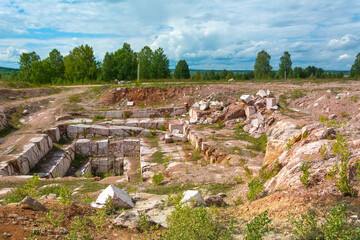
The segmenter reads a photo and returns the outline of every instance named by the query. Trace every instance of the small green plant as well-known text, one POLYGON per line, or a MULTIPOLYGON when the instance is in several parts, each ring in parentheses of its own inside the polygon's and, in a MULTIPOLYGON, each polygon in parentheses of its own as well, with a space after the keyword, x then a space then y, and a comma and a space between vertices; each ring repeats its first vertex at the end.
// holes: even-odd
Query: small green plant
POLYGON ((166 131, 166 129, 164 125, 160 125, 159 128, 159 130, 164 131, 166 131))
POLYGON ((99 115, 95 115, 93 119, 95 121, 105 119, 105 116, 99 115))
POLYGON ((350 96, 350 101, 354 102, 354 103, 358 102, 358 98, 354 96, 352 96, 351 98, 350 96))
POLYGON ((355 226, 354 220, 350 222, 347 218, 348 212, 348 206, 343 202, 339 202, 341 203, 337 203, 331 207, 330 212, 325 218, 325 222, 322 224, 321 228, 324 235, 324 239, 334 240, 339 239, 360 239, 360 228, 355 226))
POLYGON ((256 178, 253 178, 248 184, 249 191, 247 195, 248 200, 252 201, 256 199, 265 187, 264 188, 264 184, 260 179, 256 178))
POLYGON ((158 173, 160 174, 155 174, 152 179, 153 184, 158 185, 164 180, 164 177, 162 173, 158 173))
POLYGON ((43 226, 57 227, 59 228, 64 221, 64 213, 61 212, 59 215, 55 216, 54 212, 54 208, 53 208, 49 210, 44 217, 40 218, 40 221, 43 226))
POLYGON ((195 161, 199 160, 200 158, 201 149, 199 148, 195 149, 192 153, 192 159, 195 161))
POLYGON ((245 170, 245 175, 249 180, 252 179, 253 175, 253 171, 246 165, 243 165, 243 169, 245 170))
POLYGON ((230 222, 230 227, 225 227, 221 222, 216 220, 216 214, 213 210, 208 212, 206 208, 202 206, 197 208, 193 208, 186 204, 182 205, 180 204, 175 206, 175 209, 167 219, 168 227, 162 234, 162 239, 167 240, 180 240, 184 239, 199 240, 207 239, 212 240, 226 240, 233 239, 231 235, 233 228, 233 224, 234 223, 230 222))
POLYGON ((286 146, 289 150, 291 148, 293 144, 291 140, 288 140, 287 144, 286 142, 286 146))
POLYGON ((168 206, 174 206, 180 204, 181 199, 183 198, 183 193, 180 193, 172 196, 168 196, 168 198, 167 198, 165 203, 167 207, 168 206))
POLYGON ((235 201, 236 206, 237 205, 241 205, 245 203, 244 202, 241 196, 238 196, 235 201))
POLYGON ((81 239, 84 240, 88 240, 93 239, 91 236, 91 228, 90 230, 88 219, 85 217, 76 216, 76 219, 73 223, 71 227, 71 230, 68 237, 73 240, 81 239))
POLYGON ((296 219, 292 218, 294 217, 289 217, 290 222, 294 229, 294 234, 297 239, 310 240, 318 240, 323 239, 323 235, 321 231, 321 229, 318 225, 318 220, 316 211, 309 209, 307 213, 308 214, 302 214, 300 218, 296 219))
POLYGON ((5 196, 5 203, 9 204, 10 203, 20 202, 22 200, 27 196, 36 197, 39 195, 39 191, 37 191, 37 189, 39 186, 39 180, 40 176, 36 175, 32 175, 34 176, 30 179, 26 180, 26 182, 22 185, 18 187, 13 191, 9 194, 5 196))
POLYGON ((222 129, 224 126, 224 125, 223 121, 219 119, 217 123, 217 127, 218 129, 222 129))
POLYGON ((328 174, 326 175, 329 179, 334 180, 336 175, 337 175, 339 171, 338 165, 336 162, 333 167, 330 169, 329 170, 328 174))
POLYGON ((96 230, 99 234, 103 234, 108 224, 108 219, 110 218, 106 216, 106 209, 98 209, 96 215, 92 216, 89 217, 89 218, 94 225, 96 230))
POLYGON ((246 224, 246 233, 245 240, 258 240, 263 239, 263 236, 267 233, 273 230, 270 226, 269 226, 272 220, 266 215, 268 215, 268 211, 266 209, 266 211, 260 214, 253 219, 250 223, 246 224))
POLYGON ((109 196, 106 200, 104 206, 104 208, 107 214, 110 215, 115 212, 116 208, 111 197, 109 196))
POLYGON ((234 177, 234 181, 238 184, 242 184, 245 183, 243 179, 241 174, 238 174, 238 175, 234 177))
POLYGON ((319 121, 322 123, 326 123, 329 119, 327 117, 323 116, 319 116, 319 121))
POLYGON ((319 150, 323 160, 327 159, 329 154, 329 149, 328 144, 325 144, 321 146, 320 149, 321 150, 319 150))
POLYGON ((311 163, 309 162, 303 162, 301 167, 302 173, 302 175, 300 177, 301 184, 302 182, 306 188, 310 185, 309 177, 311 173, 310 174, 309 170, 311 167, 311 163))
POLYGON ((308 134, 308 132, 306 131, 304 131, 301 136, 301 138, 302 140, 307 138, 308 134))
POLYGON ((188 174, 189 173, 189 169, 187 168, 185 168, 185 174, 188 174))
POLYGON ((260 169, 259 174, 260 179, 264 182, 265 182, 270 179, 277 175, 277 174, 281 169, 281 163, 280 165, 279 161, 276 161, 272 167, 271 169, 267 169, 267 166, 265 165, 260 169))
POLYGON ((164 163, 164 153, 159 151, 158 151, 152 154, 152 161, 156 163, 164 163))
POLYGON ((62 186, 64 187, 61 187, 59 197, 60 197, 59 202, 62 205, 66 205, 70 203, 72 201, 71 196, 71 192, 66 186, 62 186))

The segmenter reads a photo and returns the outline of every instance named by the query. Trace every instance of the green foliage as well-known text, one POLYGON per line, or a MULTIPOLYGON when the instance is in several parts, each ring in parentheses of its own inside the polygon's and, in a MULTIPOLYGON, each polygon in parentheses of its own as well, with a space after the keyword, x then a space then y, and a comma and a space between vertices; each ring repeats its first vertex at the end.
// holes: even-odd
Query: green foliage
POLYGON ((73 94, 75 95, 71 95, 69 98, 69 102, 74 103, 78 103, 82 102, 82 100, 83 96, 80 94, 73 94))
POLYGON ((61 227, 61 225, 64 221, 64 213, 62 212, 55 216, 54 212, 54 208, 53 208, 49 210, 44 217, 40 218, 40 220, 41 224, 45 226, 56 227, 61 227))
POLYGON ((320 150, 319 150, 323 160, 324 160, 328 157, 329 153, 329 148, 328 144, 325 144, 320 147, 320 150))
POLYGON ((328 174, 326 176, 330 179, 334 180, 336 175, 339 171, 338 165, 336 162, 333 167, 330 169, 329 170, 328 174))
POLYGON ((318 240, 323 239, 323 235, 321 231, 321 229, 318 225, 318 220, 316 211, 309 209, 307 213, 308 214, 302 214, 300 218, 296 219, 295 220, 292 216, 289 220, 294 229, 294 234, 297 239, 308 240, 318 240))
POLYGON ((153 55, 153 60, 151 64, 151 77, 155 79, 162 78, 166 78, 170 77, 169 62, 169 61, 164 52, 162 48, 157 48, 159 49, 156 49, 153 55))
POLYGON ((157 173, 159 174, 154 174, 153 178, 152 179, 153 184, 158 185, 164 180, 164 177, 162 173, 157 173))
POLYGON ((235 131, 235 133, 234 137, 239 140, 246 141, 252 144, 246 145, 246 148, 249 149, 260 152, 266 152, 267 138, 266 134, 264 134, 259 138, 255 138, 245 133, 243 129, 239 129, 235 131))
POLYGON ((184 60, 180 60, 177 64, 174 71, 174 77, 177 79, 189 79, 190 77, 190 73, 188 65, 186 61, 184 60))
POLYGON ((357 177, 359 180, 360 182, 360 160, 359 158, 357 165, 357 177))
POLYGON ((252 179, 253 175, 253 171, 248 167, 249 166, 243 165, 243 169, 245 170, 245 175, 247 178, 248 179, 252 179))
POLYGON ((166 205, 169 206, 174 206, 180 204, 180 202, 183 197, 183 193, 180 193, 172 196, 168 196, 167 200, 166 201, 166 205))
POLYGON ((164 153, 159 151, 158 151, 152 154, 152 161, 156 163, 164 163, 164 153))
POLYGON ((290 74, 292 70, 292 66, 291 55, 290 56, 289 52, 285 51, 283 56, 280 57, 280 61, 278 73, 280 78, 283 77, 286 79, 286 76, 290 76, 290 74))
POLYGON ((353 196, 354 194, 353 190, 351 189, 347 175, 348 174, 347 167, 348 162, 351 155, 351 152, 349 151, 348 144, 345 140, 342 135, 337 135, 336 140, 337 138, 337 142, 333 145, 333 152, 339 159, 340 157, 340 166, 339 179, 337 183, 336 184, 339 191, 345 196, 353 196))
POLYGON ((66 186, 62 186, 64 187, 61 187, 59 197, 60 197, 59 202, 62 205, 66 205, 70 203, 72 201, 71 196, 71 192, 66 186))
POLYGON ((5 203, 9 204, 10 203, 20 202, 22 200, 27 196, 32 196, 30 197, 36 198, 37 197, 39 193, 37 190, 37 189, 39 186, 39 180, 40 176, 34 175, 33 176, 31 179, 26 180, 26 182, 22 185, 18 187, 13 191, 9 194, 5 196, 5 203))
POLYGON ((199 148, 195 149, 192 153, 192 157, 193 161, 196 161, 200 159, 201 150, 202 149, 199 148))
POLYGON ((238 175, 234 177, 234 181, 238 184, 242 184, 245 183, 243 179, 241 174, 238 174, 238 175))
POLYGON ((175 209, 167 219, 168 229, 163 232, 163 236, 159 239, 170 240, 184 240, 182 239, 200 240, 204 239, 211 240, 224 240, 233 239, 231 235, 232 229, 232 225, 228 228, 216 220, 215 215, 207 212, 206 208, 202 206, 198 208, 193 208, 188 205, 184 204, 175 206, 175 209))
POLYGON ((109 223, 108 224, 109 217, 107 217, 106 213, 106 209, 97 209, 97 211, 96 215, 92 216, 89 217, 89 221, 90 219, 93 224, 94 224, 95 228, 98 233, 102 234, 105 232, 106 228, 107 227, 109 223))
POLYGON ((301 169, 302 171, 302 175, 300 176, 300 180, 304 185, 307 188, 310 184, 309 177, 311 173, 310 173, 308 169, 312 168, 311 167, 311 163, 309 162, 303 162, 302 165, 301 169))
POLYGON ((105 117, 101 115, 95 115, 93 119, 95 121, 105 119, 105 117))
POLYGON ((91 228, 90 230, 88 219, 83 217, 77 216, 76 215, 76 220, 74 220, 71 227, 71 231, 69 233, 69 239, 74 240, 80 239, 84 240, 88 240, 92 239, 91 234, 91 228))
POLYGON ((83 81, 96 80, 97 74, 97 65, 92 47, 91 47, 86 44, 85 46, 83 45, 74 48, 64 59, 64 63, 65 69, 64 74, 65 78, 73 82, 83 81))
POLYGON ((325 239, 333 240, 340 239, 360 239, 360 229, 358 226, 356 229, 354 221, 350 222, 347 220, 348 210, 348 206, 344 203, 338 203, 331 207, 330 212, 325 218, 325 222, 322 224, 321 228, 323 232, 325 239))
POLYGON ((254 178, 249 181, 248 184, 249 191, 247 195, 248 200, 252 201, 256 199, 265 187, 264 188, 264 184, 260 179, 256 178, 254 178))
POLYGON ((255 62, 254 69, 255 78, 260 79, 268 78, 270 73, 272 69, 270 62, 271 56, 265 51, 263 50, 257 53, 257 57, 255 62))
POLYGON ((266 209, 266 211, 260 214, 253 219, 250 223, 246 224, 246 233, 245 240, 258 240, 263 239, 263 236, 267 233, 273 230, 269 225, 270 224, 272 220, 266 215, 268 215, 268 211, 266 209))
POLYGON ((350 75, 352 77, 359 77, 360 75, 360 54, 359 52, 356 56, 356 60, 355 58, 354 63, 351 68, 350 75))
POLYGON ((261 180, 261 181, 265 182, 275 176, 281 170, 281 166, 279 162, 277 161, 276 161, 271 169, 267 169, 267 167, 266 165, 261 168, 259 172, 259 176, 261 180))

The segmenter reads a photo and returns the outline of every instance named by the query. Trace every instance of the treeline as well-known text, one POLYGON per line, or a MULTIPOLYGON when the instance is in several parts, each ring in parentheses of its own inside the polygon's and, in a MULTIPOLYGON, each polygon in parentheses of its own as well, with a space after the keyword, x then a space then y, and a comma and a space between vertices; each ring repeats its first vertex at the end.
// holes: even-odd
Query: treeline
POLYGON ((141 65, 140 72, 140 78, 145 79, 149 79, 170 78, 169 62, 162 48, 158 48, 153 52, 147 45, 138 53, 134 52, 128 43, 124 43, 122 48, 112 53, 107 52, 102 63, 95 59, 93 48, 87 45, 82 45, 73 49, 67 56, 63 57, 57 49, 52 50, 47 58, 41 60, 40 56, 33 52, 21 54, 19 62, 20 72, 12 71, 9 76, 10 80, 16 80, 34 83, 45 84, 59 84, 82 83, 97 82, 95 81, 109 82, 116 79, 123 80, 133 80, 137 78, 137 72, 139 60, 141 65))
MULTIPOLYGON (((96 61, 94 54, 93 48, 87 45, 81 45, 71 50, 67 56, 63 57, 57 49, 52 50, 47 58, 42 59, 35 52, 25 53, 21 53, 19 63, 20 71, 12 71, 9 76, 8 79, 43 84, 62 84, 100 82, 110 82, 116 79, 121 80, 134 80, 138 78, 143 79, 166 79, 173 78, 177 79, 208 80, 227 80, 232 79, 239 80, 262 79, 305 78, 315 79, 316 78, 344 78, 343 72, 334 73, 324 71, 324 69, 313 66, 309 66, 305 68, 297 67, 292 68, 291 55, 286 51, 280 58, 279 70, 275 71, 270 64, 271 56, 264 50, 258 52, 254 66, 254 71, 240 72, 234 72, 226 70, 218 71, 213 70, 190 73, 189 66, 185 60, 180 60, 177 64, 172 74, 169 68, 169 61, 163 49, 159 48, 154 51, 146 46, 139 52, 135 52, 128 43, 124 43, 122 48, 114 52, 106 52, 103 62, 96 61)), ((360 52, 356 57, 350 72, 350 77, 356 78, 360 77, 360 52)))

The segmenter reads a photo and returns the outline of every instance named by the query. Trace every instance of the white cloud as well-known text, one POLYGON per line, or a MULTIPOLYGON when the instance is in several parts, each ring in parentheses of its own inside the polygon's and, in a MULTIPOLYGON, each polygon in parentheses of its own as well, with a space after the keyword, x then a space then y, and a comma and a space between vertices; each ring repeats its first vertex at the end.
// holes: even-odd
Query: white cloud
POLYGON ((338 59, 339 60, 345 60, 353 58, 348 54, 343 54, 339 56, 338 59))
POLYGON ((339 39, 332 39, 330 40, 328 45, 333 49, 351 49, 357 46, 360 42, 360 38, 359 38, 353 34, 346 34, 346 35, 342 37, 339 39))
POLYGON ((5 50, 7 51, 1 52, 0 50, 0 61, 15 62, 19 61, 18 60, 18 58, 22 53, 27 52, 26 50, 22 49, 18 49, 11 47, 9 47, 5 50))

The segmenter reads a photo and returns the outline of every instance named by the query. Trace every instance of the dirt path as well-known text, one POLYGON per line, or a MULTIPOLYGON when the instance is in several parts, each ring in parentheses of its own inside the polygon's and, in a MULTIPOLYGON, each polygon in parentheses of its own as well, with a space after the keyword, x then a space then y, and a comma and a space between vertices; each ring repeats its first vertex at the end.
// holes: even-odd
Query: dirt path
MULTIPOLYGON (((49 104, 44 109, 34 113, 27 117, 22 127, 18 130, 6 136, 5 138, 1 139, 0 152, 14 145, 15 150, 17 145, 20 149, 16 149, 21 151, 23 145, 27 144, 30 138, 34 136, 38 130, 46 128, 52 126, 55 122, 55 117, 62 113, 63 106, 68 100, 71 95, 82 93, 86 91, 90 86, 77 86, 76 88, 72 88, 69 90, 63 91, 58 94, 47 96, 31 98, 31 99, 13 101, 2 106, 3 108, 15 106, 26 103, 29 104, 43 100, 50 99, 49 104)), ((1 152, 0 154, 0 162, 1 160, 1 152)))

